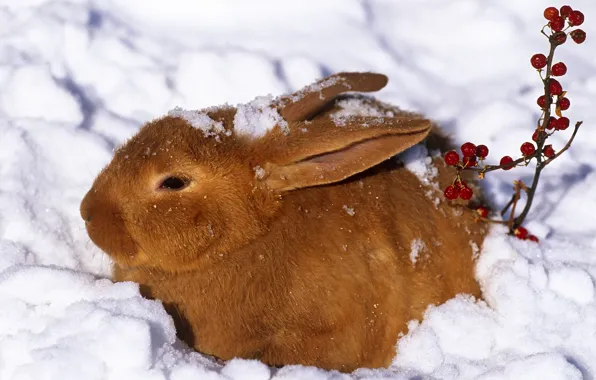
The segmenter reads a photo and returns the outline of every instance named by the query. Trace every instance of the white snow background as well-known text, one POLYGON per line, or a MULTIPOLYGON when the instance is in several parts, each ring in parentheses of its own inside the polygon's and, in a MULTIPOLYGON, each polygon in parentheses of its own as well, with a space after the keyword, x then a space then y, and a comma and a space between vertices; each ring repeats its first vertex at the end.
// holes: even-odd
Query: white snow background
MULTIPOLYGON (((277 1, 105 0, 1 0, 0 5, 0 380, 52 379, 71 380, 120 379, 174 380, 357 379, 541 379, 596 379, 596 143, 596 47, 596 3, 592 0, 573 0, 570 5, 586 14, 587 41, 579 46, 569 40, 556 55, 568 65, 568 74, 560 79, 572 103, 568 117, 585 121, 571 150, 545 170, 527 227, 542 240, 540 244, 508 238, 497 228, 487 240, 477 268, 486 303, 458 297, 428 311, 422 323, 411 322, 409 333, 398 343, 399 353, 388 370, 359 370, 350 375, 297 366, 273 369, 255 361, 234 360, 222 365, 189 350, 176 341, 172 322, 158 302, 141 298, 135 284, 108 281, 109 261, 88 239, 77 207, 99 170, 110 161, 112 151, 145 122, 177 106, 193 109, 207 106, 250 101, 256 96, 292 91, 330 73, 349 70, 376 71, 389 75, 391 81, 378 98, 430 115, 458 140, 488 144, 493 163, 506 154, 518 156, 520 143, 530 140, 539 111, 535 103, 542 86, 528 59, 536 52, 547 53, 547 42, 539 32, 544 22, 542 11, 550 2, 535 0, 309 0, 277 1)), ((514 178, 529 179, 529 168, 489 174, 485 183, 488 193, 500 207, 509 199, 514 178)), ((555 149, 561 148, 571 133, 572 127, 550 138, 555 149)))

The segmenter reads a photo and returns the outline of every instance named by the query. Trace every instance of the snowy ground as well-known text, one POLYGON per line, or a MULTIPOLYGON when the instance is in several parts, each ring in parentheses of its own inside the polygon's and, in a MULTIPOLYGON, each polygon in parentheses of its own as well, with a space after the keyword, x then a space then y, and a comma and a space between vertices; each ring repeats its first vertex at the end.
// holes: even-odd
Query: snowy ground
MULTIPOLYGON (((546 51, 546 42, 539 32, 544 7, 551 4, 541 0, 379 0, 219 1, 215 2, 132 0, 1 0, 0 13, 0 379, 147 379, 152 380, 229 379, 518 379, 596 379, 596 150, 592 141, 596 124, 596 48, 591 37, 596 36, 596 3, 592 0, 574 0, 570 5, 586 13, 588 41, 580 47, 570 42, 559 49, 558 57, 566 62, 570 72, 561 80, 572 102, 568 117, 586 121, 572 150, 543 173, 541 189, 527 227, 541 238, 541 245, 506 238, 496 229, 488 240, 477 269, 488 305, 461 297, 430 310, 421 324, 412 323, 410 333, 398 343, 400 352, 390 370, 360 370, 349 376, 299 366, 273 370, 257 362, 234 360, 223 367, 177 344, 171 322, 158 303, 141 298, 134 284, 114 284, 91 275, 107 276, 108 260, 90 243, 78 214, 78 204, 100 168, 110 160, 112 149, 134 133, 142 123, 177 106, 188 108, 247 101, 260 94, 288 92, 334 71, 369 70, 386 73, 391 81, 379 97, 435 118, 458 139, 488 144, 493 158, 508 154, 517 156, 520 143, 529 139, 538 111, 534 101, 540 93, 539 81, 529 64, 531 54, 546 51)), ((527 178, 529 172, 521 169, 487 176, 487 189, 501 206, 509 197, 512 179, 527 178)), ((551 139, 556 150, 562 146, 571 129, 551 139)))

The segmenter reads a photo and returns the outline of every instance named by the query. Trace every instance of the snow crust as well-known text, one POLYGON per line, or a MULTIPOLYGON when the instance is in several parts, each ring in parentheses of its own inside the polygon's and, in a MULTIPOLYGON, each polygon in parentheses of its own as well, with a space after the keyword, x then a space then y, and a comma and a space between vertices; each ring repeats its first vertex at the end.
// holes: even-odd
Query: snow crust
POLYGON ((231 131, 225 129, 222 122, 213 120, 205 111, 195 110, 186 110, 179 107, 176 107, 169 111, 167 116, 182 118, 188 122, 194 127, 202 131, 205 137, 219 137, 220 134, 231 135, 231 131))
MULTIPOLYGON (((542 240, 540 244, 510 239, 496 226, 479 254, 477 273, 485 301, 459 296, 440 306, 430 308, 422 321, 411 321, 408 333, 396 343, 399 351, 390 368, 343 374, 298 366, 272 369, 257 361, 236 359, 222 364, 192 351, 176 340, 172 322, 159 302, 141 298, 136 283, 112 283, 109 278, 110 260, 88 240, 77 206, 97 173, 111 159, 112 151, 144 123, 180 106, 175 113, 190 118, 205 134, 222 133, 220 125, 188 111, 221 104, 247 104, 234 123, 244 133, 258 136, 280 120, 263 95, 290 92, 332 72, 355 70, 383 72, 391 81, 379 95, 382 100, 422 113, 438 121, 457 140, 488 144, 490 160, 517 152, 521 142, 529 140, 537 113, 535 102, 541 86, 528 62, 531 55, 547 48, 539 32, 546 3, 540 0, 487 2, 476 0, 398 2, 342 0, 289 2, 224 0, 216 2, 170 1, 113 0, 105 3, 80 0, 0 1, 0 342, 0 380, 74 379, 147 380, 386 379, 592 379, 596 377, 596 196, 596 152, 590 135, 596 111, 592 104, 596 94, 596 53, 589 37, 596 35, 590 16, 596 14, 596 6, 592 0, 578 0, 570 4, 586 13, 587 42, 580 46, 569 43, 560 48, 557 58, 567 64, 569 71, 561 80, 573 102, 567 117, 586 121, 569 153, 545 170, 527 227, 542 240)), ((512 180, 528 178, 529 168, 487 175, 486 192, 499 207, 509 200, 512 180)), ((417 146, 405 154, 406 167, 425 182, 433 179, 424 150, 417 146)), ((560 149, 570 134, 570 130, 552 136, 553 148, 560 149)))
POLYGON ((238 133, 245 134, 255 137, 261 136, 274 127, 279 126, 285 134, 289 133, 288 124, 280 115, 273 105, 273 96, 260 96, 245 104, 238 104, 237 111, 234 120, 234 128, 238 133))
POLYGON ((438 169, 433 165, 431 156, 425 145, 421 143, 414 146, 398 155, 398 159, 403 162, 406 169, 415 174, 422 184, 426 186, 438 186, 435 179, 438 175, 438 169))

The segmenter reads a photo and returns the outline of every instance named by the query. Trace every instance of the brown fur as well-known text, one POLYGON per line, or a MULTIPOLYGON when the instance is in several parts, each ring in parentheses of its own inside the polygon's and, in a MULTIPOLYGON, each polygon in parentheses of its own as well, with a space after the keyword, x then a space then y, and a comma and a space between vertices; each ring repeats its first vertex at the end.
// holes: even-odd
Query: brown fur
MULTIPOLYGON (((114 277, 116 281, 137 281, 144 295, 162 300, 175 321, 179 336, 198 351, 226 360, 235 357, 259 359, 270 365, 303 364, 350 372, 359 367, 382 367, 390 365, 400 331, 405 333, 407 321, 420 318, 429 304, 439 304, 460 293, 481 294, 474 278, 472 242, 481 246, 485 230, 463 206, 443 201, 437 207, 426 193, 430 190, 396 160, 385 160, 423 139, 430 132, 430 123, 421 117, 369 99, 380 110, 394 110, 397 118, 387 118, 381 125, 373 118, 354 118, 347 127, 334 127, 327 115, 336 108, 336 94, 347 89, 373 91, 385 85, 376 75, 374 84, 366 86, 366 74, 348 74, 360 79, 324 97, 310 96, 303 105, 287 97, 279 100, 280 113, 292 120, 288 136, 277 127, 260 139, 251 139, 233 134, 218 141, 207 137, 180 118, 166 117, 148 124, 115 154, 113 161, 100 174, 80 206, 91 239, 115 260, 114 277), (181 191, 156 191, 159 181, 170 174, 190 179, 190 185, 181 191), (422 239, 427 247, 414 266, 409 258, 413 239, 422 239), (266 170, 263 176, 255 176, 254 168, 258 165, 266 170), (282 112, 288 104, 294 104, 293 112, 282 112)), ((435 157, 440 189, 452 181, 455 172, 435 157)), ((447 150, 449 141, 434 129, 426 139, 428 146, 447 150)), ((231 126, 234 108, 210 111, 210 116, 231 126)))

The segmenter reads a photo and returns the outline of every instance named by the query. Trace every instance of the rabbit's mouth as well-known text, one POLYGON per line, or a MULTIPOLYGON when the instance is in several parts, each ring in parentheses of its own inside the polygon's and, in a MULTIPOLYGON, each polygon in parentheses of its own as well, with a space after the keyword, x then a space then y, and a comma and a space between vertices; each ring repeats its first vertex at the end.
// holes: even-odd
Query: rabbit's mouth
POLYGON ((87 232, 92 242, 109 255, 116 264, 121 267, 129 267, 142 265, 143 260, 146 256, 130 234, 127 228, 124 220, 121 216, 112 214, 104 220, 100 220, 102 215, 97 214, 92 220, 86 220, 85 224, 87 232))

